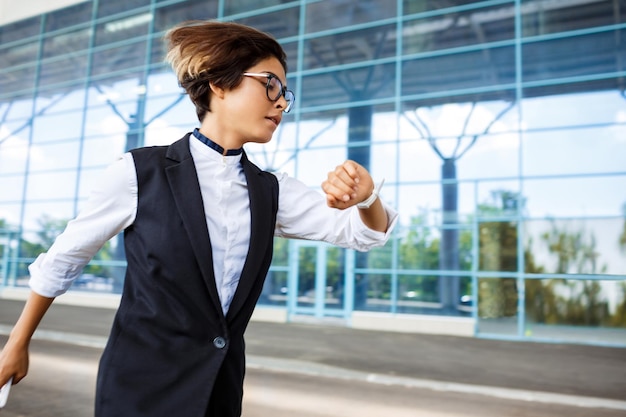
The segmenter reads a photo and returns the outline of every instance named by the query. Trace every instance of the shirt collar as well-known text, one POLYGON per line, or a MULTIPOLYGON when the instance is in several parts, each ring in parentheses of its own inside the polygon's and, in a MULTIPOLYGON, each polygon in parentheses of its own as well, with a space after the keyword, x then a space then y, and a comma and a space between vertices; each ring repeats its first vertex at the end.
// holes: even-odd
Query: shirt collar
POLYGON ((243 148, 235 149, 230 149, 224 153, 225 152, 224 148, 207 137, 200 132, 198 128, 194 128, 193 135, 199 140, 207 146, 217 152, 221 155, 230 156, 241 155, 243 151, 243 148))

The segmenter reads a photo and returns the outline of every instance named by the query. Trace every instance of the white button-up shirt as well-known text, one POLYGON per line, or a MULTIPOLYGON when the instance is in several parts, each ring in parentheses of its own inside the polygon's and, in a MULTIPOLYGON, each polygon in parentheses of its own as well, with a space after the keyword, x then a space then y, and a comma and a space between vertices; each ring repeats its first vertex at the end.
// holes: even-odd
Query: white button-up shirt
MULTIPOLYGON (((77 217, 69 222, 65 230, 46 253, 40 255, 29 267, 31 289, 42 296, 55 297, 67 291, 75 279, 79 277, 84 267, 106 242, 134 222, 137 210, 138 188, 133 158, 130 153, 126 153, 108 168, 97 184, 85 206, 77 217)), ((227 312, 235 292, 247 253, 250 239, 250 220, 247 184, 240 160, 241 154, 224 156, 190 136, 190 150, 197 172, 213 254, 215 278, 223 311, 227 312)), ((322 241, 343 247, 364 251, 386 244, 398 216, 394 210, 385 205, 389 221, 389 225, 386 233, 371 230, 362 223, 356 207, 345 210, 332 209, 327 206, 323 195, 285 174, 276 174, 279 185, 279 200, 275 236, 322 241)))

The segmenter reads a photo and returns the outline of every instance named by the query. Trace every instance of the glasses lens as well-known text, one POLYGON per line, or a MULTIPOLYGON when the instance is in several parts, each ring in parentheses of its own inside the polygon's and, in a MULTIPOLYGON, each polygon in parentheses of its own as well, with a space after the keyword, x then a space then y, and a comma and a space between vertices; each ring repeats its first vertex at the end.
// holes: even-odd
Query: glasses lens
POLYGON ((283 86, 279 79, 271 75, 268 80, 267 87, 267 95, 270 100, 275 101, 279 99, 282 94, 283 90, 283 86))
POLYGON ((285 100, 287 101, 287 105, 284 111, 288 113, 291 109, 294 103, 295 99, 295 97, 294 93, 290 90, 286 90, 284 94, 285 100))

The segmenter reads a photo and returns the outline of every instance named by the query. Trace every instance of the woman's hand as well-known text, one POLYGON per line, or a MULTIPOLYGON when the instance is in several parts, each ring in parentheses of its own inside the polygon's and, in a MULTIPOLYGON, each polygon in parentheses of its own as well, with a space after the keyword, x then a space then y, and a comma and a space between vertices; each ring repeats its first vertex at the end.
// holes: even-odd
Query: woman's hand
POLYGON ((332 208, 345 209, 361 202, 368 198, 372 193, 374 189, 374 183, 368 171, 362 166, 354 161, 348 160, 328 173, 328 177, 322 184, 322 188, 326 195, 327 205, 332 208))
POLYGON ((4 385, 12 376, 13 378, 12 384, 16 384, 25 377, 28 371, 29 363, 29 357, 28 346, 20 346, 19 344, 13 343, 10 338, 0 353, 0 386, 4 385))

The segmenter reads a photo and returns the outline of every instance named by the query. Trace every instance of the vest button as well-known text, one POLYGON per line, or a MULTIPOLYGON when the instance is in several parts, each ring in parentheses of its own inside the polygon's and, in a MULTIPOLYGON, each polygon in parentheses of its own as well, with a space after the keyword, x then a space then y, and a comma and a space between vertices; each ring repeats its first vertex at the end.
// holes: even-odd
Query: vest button
POLYGON ((221 349, 222 349, 226 346, 226 342, 224 338, 219 336, 213 340, 213 344, 216 348, 221 349))

